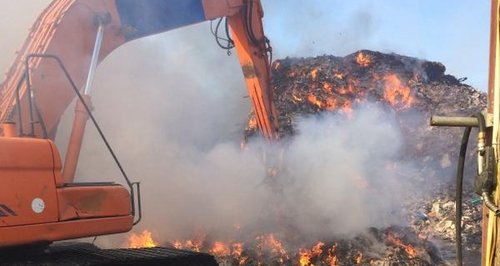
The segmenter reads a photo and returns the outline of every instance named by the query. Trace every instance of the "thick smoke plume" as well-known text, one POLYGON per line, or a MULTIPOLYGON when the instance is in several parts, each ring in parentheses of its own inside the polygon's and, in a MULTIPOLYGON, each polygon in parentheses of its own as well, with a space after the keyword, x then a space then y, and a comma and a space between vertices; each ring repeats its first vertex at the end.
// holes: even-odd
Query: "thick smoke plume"
MULTIPOLYGON (((306 117, 299 122, 297 136, 285 146, 277 145, 271 148, 263 148, 267 142, 253 140, 244 151, 239 146, 244 119, 249 107, 234 107, 237 112, 227 109, 233 105, 226 97, 242 104, 243 86, 218 97, 212 95, 214 91, 199 79, 174 79, 178 74, 172 75, 172 85, 163 87, 163 77, 147 77, 155 72, 143 73, 144 66, 131 65, 123 80, 115 80, 109 85, 109 76, 99 76, 100 82, 95 94, 96 115, 99 117, 131 176, 143 182, 144 220, 139 228, 149 228, 162 241, 191 237, 198 232, 209 233, 216 238, 228 238, 234 236, 235 228, 256 228, 251 234, 265 233, 292 227, 305 236, 316 237, 354 232, 370 226, 378 226, 395 221, 390 213, 396 209, 403 181, 397 178, 391 168, 391 162, 395 161, 402 141, 393 113, 374 105, 355 109, 352 115, 338 113, 317 117, 306 117), (269 154, 284 154, 281 170, 275 182, 266 177, 266 173, 273 164, 269 154), (140 86, 144 79, 128 81, 126 76, 132 76, 134 71, 140 72, 148 83, 141 86, 154 88, 137 90, 134 86, 140 86)), ((90 126, 87 136, 78 175, 94 178, 84 180, 99 180, 104 176, 119 176, 116 171, 90 126)), ((186 52, 180 54, 187 69, 195 69, 197 63, 188 54, 197 50, 189 47, 186 52)), ((124 49, 140 54, 143 49, 132 44, 124 49)), ((115 75, 120 75, 122 66, 112 65, 115 75)), ((239 72, 234 78, 235 85, 241 81, 239 72)), ((213 54, 225 60, 224 56, 213 54)), ((214 83, 214 78, 206 78, 214 83)), ((199 34, 195 28, 192 33, 199 34)))
POLYGON ((372 226, 381 226, 390 223, 398 222, 392 212, 399 208, 399 204, 403 198, 405 181, 400 178, 394 168, 402 143, 401 134, 394 118, 394 114, 375 105, 368 105, 356 108, 351 115, 328 114, 318 117, 304 118, 297 127, 299 132, 287 149, 285 173, 293 181, 285 189, 289 205, 295 209, 297 226, 310 234, 316 233, 318 237, 327 235, 354 232, 372 226))

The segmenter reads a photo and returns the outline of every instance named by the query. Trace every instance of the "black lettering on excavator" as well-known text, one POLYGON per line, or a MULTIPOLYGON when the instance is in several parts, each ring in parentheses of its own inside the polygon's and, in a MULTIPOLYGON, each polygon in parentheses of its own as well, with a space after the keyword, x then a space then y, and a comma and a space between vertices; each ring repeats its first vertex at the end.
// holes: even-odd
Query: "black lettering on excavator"
POLYGON ((0 217, 15 216, 17 216, 17 213, 16 213, 10 208, 4 204, 0 204, 0 217))

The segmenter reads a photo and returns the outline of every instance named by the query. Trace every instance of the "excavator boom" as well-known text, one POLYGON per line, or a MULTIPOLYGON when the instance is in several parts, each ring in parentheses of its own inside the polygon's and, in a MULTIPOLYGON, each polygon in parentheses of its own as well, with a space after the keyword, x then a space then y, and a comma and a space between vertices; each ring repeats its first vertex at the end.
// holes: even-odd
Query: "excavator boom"
POLYGON ((277 116, 272 103, 272 93, 270 89, 270 63, 267 55, 270 51, 267 40, 263 33, 262 20, 263 12, 259 0, 230 0, 226 1, 212 0, 104 0, 55 0, 45 10, 37 20, 8 73, 5 81, 0 87, 0 123, 17 122, 18 132, 22 135, 55 138, 58 123, 61 115, 75 96, 66 77, 62 73, 61 69, 53 59, 37 57, 28 58, 32 54, 56 55, 63 63, 76 86, 81 89, 86 82, 99 24, 104 28, 98 63, 115 49, 126 42, 139 38, 220 17, 227 17, 247 85, 248 93, 262 133, 268 139, 277 139, 277 116))

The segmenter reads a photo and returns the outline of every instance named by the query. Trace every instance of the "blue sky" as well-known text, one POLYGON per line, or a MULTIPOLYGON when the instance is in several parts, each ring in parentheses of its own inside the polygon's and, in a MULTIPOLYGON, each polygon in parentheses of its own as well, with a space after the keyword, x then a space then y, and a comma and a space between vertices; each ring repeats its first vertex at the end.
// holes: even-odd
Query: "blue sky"
POLYGON ((276 58, 288 56, 312 56, 326 54, 345 55, 361 49, 370 49, 385 52, 393 52, 429 60, 442 62, 447 68, 447 73, 460 77, 468 77, 467 83, 485 92, 487 85, 489 42, 490 1, 463 0, 459 1, 447 0, 421 0, 415 1, 393 0, 342 0, 289 0, 285 1, 261 0, 264 6, 266 31, 273 44, 276 58))

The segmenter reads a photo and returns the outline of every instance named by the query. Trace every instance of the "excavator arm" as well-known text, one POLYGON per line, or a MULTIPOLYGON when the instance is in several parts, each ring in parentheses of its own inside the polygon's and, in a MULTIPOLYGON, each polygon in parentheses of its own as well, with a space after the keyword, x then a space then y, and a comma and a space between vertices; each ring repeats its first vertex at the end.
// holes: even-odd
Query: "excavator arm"
POLYGON ((54 0, 43 12, 33 26, 0 88, 0 178, 2 185, 0 192, 0 247, 49 242, 60 240, 130 231, 133 225, 135 210, 133 186, 128 179, 129 191, 119 185, 99 183, 74 183, 73 179, 85 125, 91 108, 90 95, 93 74, 99 62, 119 46, 132 40, 203 21, 226 17, 246 82, 249 96, 260 129, 264 137, 269 140, 277 139, 278 122, 270 84, 270 45, 263 32, 262 20, 263 12, 259 0, 54 0), (72 132, 64 165, 53 142, 61 116, 76 95, 78 98, 72 132))
POLYGON ((20 134, 36 137, 47 137, 54 139, 60 117, 75 96, 69 82, 54 59, 28 56, 35 54, 53 55, 58 57, 64 65, 75 85, 80 89, 86 82, 90 67, 97 34, 101 24, 103 31, 102 42, 100 46, 97 61, 101 61, 116 48, 129 41, 196 23, 221 17, 227 17, 246 82, 249 96, 262 134, 268 139, 277 139, 277 116, 272 101, 273 96, 270 87, 270 64, 268 56, 270 47, 264 34, 261 20, 263 13, 259 0, 140 0, 55 0, 45 10, 37 20, 7 75, 5 82, 0 87, 0 122, 10 127, 13 122, 17 123, 17 130, 20 134))

